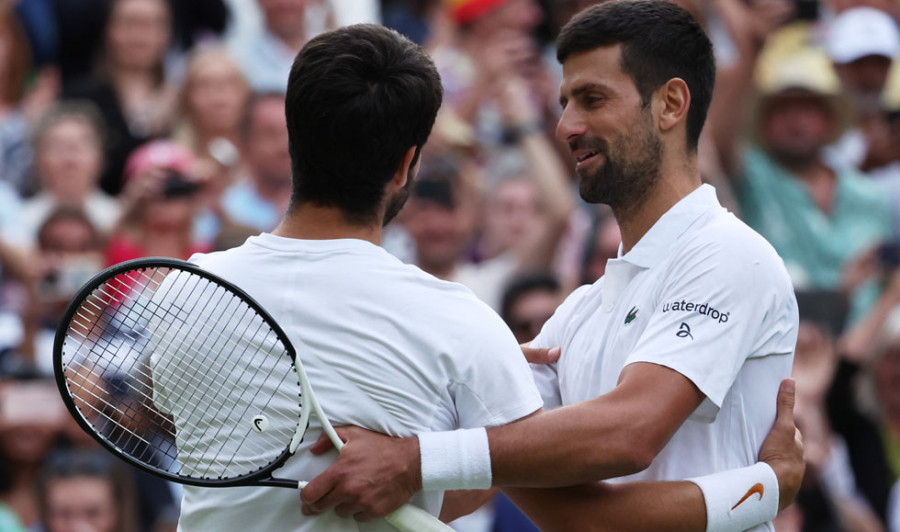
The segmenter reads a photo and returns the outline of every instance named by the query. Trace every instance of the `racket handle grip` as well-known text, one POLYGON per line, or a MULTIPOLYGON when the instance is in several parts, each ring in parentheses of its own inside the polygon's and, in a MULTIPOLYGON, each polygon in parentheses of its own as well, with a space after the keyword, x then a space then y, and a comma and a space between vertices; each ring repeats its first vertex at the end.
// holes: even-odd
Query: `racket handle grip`
POLYGON ((453 531, 453 529, 426 511, 410 504, 406 504, 383 518, 401 532, 438 532, 453 531))
MULTIPOLYGON (((401 532, 452 532, 455 530, 444 523, 437 518, 423 509, 406 503, 405 505, 390 513, 383 518, 401 532)), ((298 481, 298 489, 304 488, 308 483, 304 481, 298 481)))

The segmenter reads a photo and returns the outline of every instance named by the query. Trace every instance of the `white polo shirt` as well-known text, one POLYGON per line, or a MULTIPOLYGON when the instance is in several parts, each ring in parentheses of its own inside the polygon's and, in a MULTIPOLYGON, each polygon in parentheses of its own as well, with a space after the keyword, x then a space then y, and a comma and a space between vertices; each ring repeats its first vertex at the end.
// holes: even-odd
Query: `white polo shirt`
MULTIPOLYGON (((269 312, 300 352, 315 394, 333 425, 356 425, 396 436, 410 436, 417 433, 506 424, 537 411, 542 402, 516 340, 497 314, 460 284, 439 280, 414 266, 404 264, 373 243, 355 239, 299 240, 264 233, 229 251, 193 256, 191 261, 239 286, 269 312)), ((208 488, 185 486, 179 525, 180 531, 276 531, 283 532, 394 531, 384 519, 364 523, 339 518, 332 510, 315 517, 302 516, 298 490, 260 487, 208 488)), ((322 432, 319 422, 313 419, 299 450, 274 475, 281 478, 310 480, 334 462, 337 452, 315 456, 306 451, 322 432)), ((437 515, 442 505, 442 491, 418 492, 411 502, 437 515)), ((178 364, 163 352, 154 352, 152 361, 155 377, 181 378, 180 371, 165 371, 161 361, 178 364)), ((240 367, 239 349, 221 351, 222 368, 240 367)), ((161 407, 179 420, 178 405, 156 396, 161 407)), ((172 345, 165 330, 157 343, 161 346, 172 345)), ((229 382, 241 382, 241 376, 227 373, 229 382)), ((166 389, 165 383, 157 379, 157 391, 166 389)), ((281 386, 278 375, 269 385, 281 386)), ((200 413, 213 419, 217 412, 200 413)), ((245 388, 234 385, 235 394, 245 388)), ((229 315, 228 308, 215 309, 229 315)), ((222 446, 235 444, 227 439, 222 446)))
POLYGON ((667 211, 628 253, 608 262, 605 276, 592 285, 580 288, 567 298, 532 344, 536 346, 562 346, 562 355, 557 365, 532 368, 547 407, 582 402, 613 390, 624 367, 635 362, 649 362, 669 367, 689 378, 707 397, 675 434, 647 470, 621 480, 670 480, 683 479, 756 463, 759 447, 774 422, 777 390, 782 379, 790 377, 799 316, 792 287, 781 259, 764 239, 719 205, 713 187, 704 184, 667 211))

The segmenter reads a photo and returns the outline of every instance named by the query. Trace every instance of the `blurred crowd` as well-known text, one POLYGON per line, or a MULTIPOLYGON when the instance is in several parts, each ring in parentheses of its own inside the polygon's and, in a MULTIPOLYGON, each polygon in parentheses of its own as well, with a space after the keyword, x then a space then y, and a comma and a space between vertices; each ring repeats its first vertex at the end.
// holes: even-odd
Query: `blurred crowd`
MULTIPOLYGON (((293 57, 310 37, 341 25, 370 21, 390 26, 428 48, 444 83, 444 104, 426 148, 408 206, 386 230, 383 245, 399 258, 441 278, 461 282, 499 313, 522 343, 531 340, 568 292, 603 275, 607 260, 619 254, 620 233, 609 210, 580 200, 568 146, 555 138, 561 68, 555 60, 553 37, 571 15, 595 1, 573 0, 0 0, 0 531, 174 531, 180 494, 177 487, 117 464, 84 435, 63 408, 51 378, 54 331, 68 301, 83 282, 105 266, 143 256, 189 257, 194 253, 226 249, 277 225, 291 197, 291 171, 284 112, 284 89, 293 57)), ((714 41, 718 64, 717 85, 698 153, 703 179, 716 187, 721 203, 770 241, 787 265, 800 303, 801 323, 794 370, 798 385, 797 417, 807 449, 808 473, 797 503, 778 516, 778 531, 900 531, 900 64, 900 0, 674 0, 696 17, 714 41)), ((524 531, 530 525, 501 497, 455 526, 466 531, 524 531)))

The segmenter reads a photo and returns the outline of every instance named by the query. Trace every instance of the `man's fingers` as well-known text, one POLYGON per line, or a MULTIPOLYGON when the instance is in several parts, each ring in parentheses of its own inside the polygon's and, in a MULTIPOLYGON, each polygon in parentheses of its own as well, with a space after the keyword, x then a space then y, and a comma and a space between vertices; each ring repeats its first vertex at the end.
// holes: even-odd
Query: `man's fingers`
POLYGON ((315 511, 319 508, 327 508, 327 506, 321 506, 320 502, 324 496, 330 492, 333 488, 335 483, 332 474, 332 468, 329 468, 309 482, 300 492, 300 498, 305 503, 304 506, 309 506, 311 510, 315 511))
POLYGON ((329 451, 334 448, 333 442, 329 438, 324 432, 320 434, 318 439, 309 449, 312 454, 318 455, 323 454, 329 451))
POLYGON ((795 381, 789 378, 782 381, 778 393, 777 402, 776 425, 795 427, 793 412, 795 401, 795 381))
MULTIPOLYGON (((325 432, 322 432, 316 442, 309 449, 313 454, 318 455, 323 454, 334 448, 334 444, 330 439, 325 432)), ((355 427, 350 426, 346 427, 339 427, 335 428, 335 431, 342 442, 346 443, 347 442, 354 437, 364 433, 366 429, 362 429, 355 427)))
POLYGON ((559 359, 561 352, 561 347, 545 348, 534 348, 523 345, 521 348, 526 359, 529 363, 536 364, 547 364, 555 362, 559 359))

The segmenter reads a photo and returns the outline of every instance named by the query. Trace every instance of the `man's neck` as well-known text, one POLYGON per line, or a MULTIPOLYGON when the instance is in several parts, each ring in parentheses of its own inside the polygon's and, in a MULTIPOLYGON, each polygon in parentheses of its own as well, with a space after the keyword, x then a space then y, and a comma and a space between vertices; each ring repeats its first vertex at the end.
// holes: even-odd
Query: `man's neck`
POLYGON ((271 232, 275 235, 290 238, 309 240, 355 239, 368 241, 376 245, 381 245, 382 228, 380 223, 361 225, 350 223, 340 209, 329 207, 323 207, 310 204, 306 204, 290 209, 279 225, 271 232))
POLYGON ((621 232, 623 253, 630 251, 637 243, 664 214, 682 199, 694 191, 702 184, 698 173, 692 172, 680 175, 673 179, 660 178, 647 194, 632 205, 624 207, 614 207, 613 212, 621 232))

